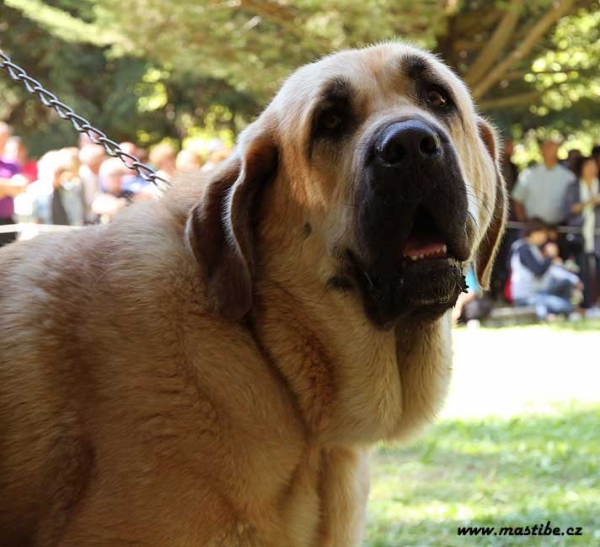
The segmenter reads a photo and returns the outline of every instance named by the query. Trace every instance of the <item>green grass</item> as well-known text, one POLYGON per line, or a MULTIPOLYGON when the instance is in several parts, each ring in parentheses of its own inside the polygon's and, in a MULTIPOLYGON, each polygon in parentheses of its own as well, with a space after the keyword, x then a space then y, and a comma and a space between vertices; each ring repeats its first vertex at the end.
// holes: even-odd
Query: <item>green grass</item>
POLYGON ((549 325, 550 329, 554 331, 584 332, 586 331, 600 333, 600 320, 586 320, 578 322, 571 323, 564 321, 560 321, 556 323, 549 325))
POLYGON ((568 327, 523 327, 508 329, 455 332, 456 370, 447 408, 438 422, 419 440, 407 446, 381 446, 374 456, 366 547, 454 546, 559 545, 600 545, 600 334, 595 330, 580 327, 576 330, 568 327), (563 528, 581 526, 584 536, 509 537, 505 536, 469 537, 457 535, 457 526, 531 526, 548 522, 563 528), (486 360, 481 358, 482 352, 494 355, 486 360))
MULTIPOLYGON (((494 328, 486 329, 484 330, 503 331, 508 331, 534 329, 542 327, 550 331, 559 332, 600 332, 600 319, 588 320, 582 320, 574 322, 571 322, 563 318, 558 318, 555 323, 526 325, 494 328)), ((460 326, 458 330, 462 330, 465 328, 460 326)))

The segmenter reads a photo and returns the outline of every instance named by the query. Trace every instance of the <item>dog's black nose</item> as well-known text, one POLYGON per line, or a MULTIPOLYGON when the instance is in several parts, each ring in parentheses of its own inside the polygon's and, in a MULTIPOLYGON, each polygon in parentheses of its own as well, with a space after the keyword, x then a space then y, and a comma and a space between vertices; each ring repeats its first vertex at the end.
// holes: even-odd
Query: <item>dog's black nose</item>
POLYGON ((384 165, 392 167, 400 167, 408 163, 415 162, 419 163, 440 157, 443 152, 440 137, 434 128, 423 121, 415 119, 396 122, 389 125, 382 131, 375 143, 375 152, 377 157, 384 165))

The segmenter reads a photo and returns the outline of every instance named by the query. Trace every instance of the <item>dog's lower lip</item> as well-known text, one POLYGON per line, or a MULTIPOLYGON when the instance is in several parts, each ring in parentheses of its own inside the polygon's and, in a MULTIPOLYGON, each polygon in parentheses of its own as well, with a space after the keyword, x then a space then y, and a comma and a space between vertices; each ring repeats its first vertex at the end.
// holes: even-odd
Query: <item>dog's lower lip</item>
POLYGON ((400 318, 409 314, 420 314, 419 318, 425 321, 433 320, 442 314, 453 305, 461 289, 461 280, 462 262, 451 256, 438 257, 421 260, 405 259, 394 267, 380 271, 367 267, 356 254, 348 249, 347 253, 349 264, 353 270, 352 275, 362 296, 366 314, 378 327, 386 329, 393 325, 400 318))
MULTIPOLYGON (((458 259, 452 254, 447 252, 447 246, 443 243, 444 254, 431 254, 423 257, 422 259, 418 256, 411 257, 405 256, 402 263, 397 264, 396 277, 397 286, 405 285, 404 273, 408 271, 413 271, 413 267, 438 267, 443 264, 449 267, 461 267, 462 261, 458 259)), ((374 276, 365 266, 355 253, 348 248, 345 253, 346 259, 352 266, 355 274, 362 278, 370 288, 374 288, 378 287, 382 278, 374 276)))

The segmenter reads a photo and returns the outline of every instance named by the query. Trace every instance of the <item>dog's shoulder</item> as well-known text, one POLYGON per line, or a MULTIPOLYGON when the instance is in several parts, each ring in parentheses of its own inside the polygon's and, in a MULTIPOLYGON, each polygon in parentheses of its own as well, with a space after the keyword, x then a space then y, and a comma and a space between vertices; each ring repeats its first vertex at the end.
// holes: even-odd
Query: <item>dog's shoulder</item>
POLYGON ((143 313, 145 305, 155 308, 156 302, 173 296, 172 291, 177 290, 180 299, 192 291, 198 292, 202 285, 198 266, 192 254, 185 245, 183 235, 187 214, 197 197, 193 189, 187 187, 172 192, 158 201, 137 203, 120 213, 112 224, 52 234, 43 234, 31 240, 14 243, 0 251, 0 301, 3 312, 0 316, 0 337, 5 338, 21 332, 39 331, 43 324, 72 323, 82 316, 102 316, 111 309, 120 310, 135 301, 137 313, 143 313))

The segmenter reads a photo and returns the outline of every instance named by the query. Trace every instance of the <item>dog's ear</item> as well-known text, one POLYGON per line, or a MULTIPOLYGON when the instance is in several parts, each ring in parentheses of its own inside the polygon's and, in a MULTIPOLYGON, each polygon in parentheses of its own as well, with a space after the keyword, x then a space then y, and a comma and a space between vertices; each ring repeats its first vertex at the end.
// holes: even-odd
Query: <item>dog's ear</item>
POLYGON ((277 168, 277 149, 270 135, 251 126, 242 136, 235 152, 210 175, 202 197, 193 207, 187 220, 185 237, 198 262, 205 268, 208 294, 211 304, 230 321, 240 320, 252 307, 252 282, 254 267, 254 237, 252 224, 253 212, 261 189, 274 174, 277 168))
POLYGON ((485 289, 489 288, 495 256, 503 236, 506 221, 508 205, 505 184, 499 166, 499 143, 494 128, 482 118, 478 118, 477 122, 479 135, 494 163, 496 181, 493 196, 493 208, 491 220, 481 241, 477 252, 475 268, 479 284, 485 289))

